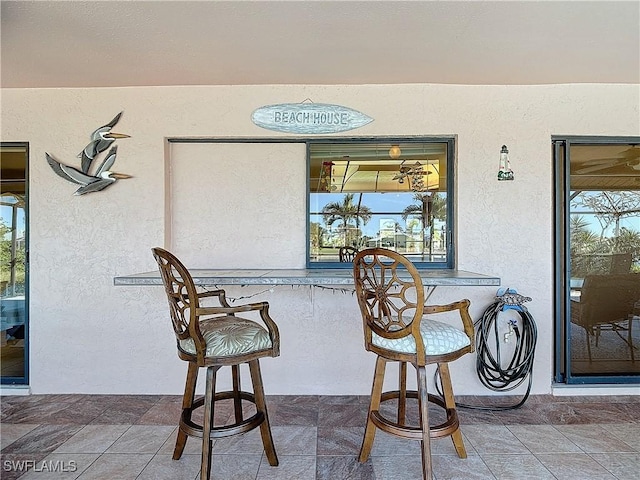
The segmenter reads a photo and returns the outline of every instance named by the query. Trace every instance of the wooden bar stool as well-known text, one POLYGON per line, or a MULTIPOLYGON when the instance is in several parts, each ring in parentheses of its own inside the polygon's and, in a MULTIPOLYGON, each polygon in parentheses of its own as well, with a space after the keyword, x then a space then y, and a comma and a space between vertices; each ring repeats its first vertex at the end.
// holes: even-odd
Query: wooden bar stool
POLYGON ((357 248, 350 246, 344 246, 339 248, 339 261, 342 262, 348 262, 346 263, 352 262, 358 252, 357 248))
POLYGON ((277 466, 278 461, 271 433, 258 358, 279 356, 279 330, 269 315, 267 302, 231 307, 226 300, 224 290, 197 293, 191 274, 172 253, 160 248, 153 248, 152 252, 159 268, 168 299, 171 318, 176 338, 179 358, 188 362, 188 370, 177 439, 173 455, 173 460, 178 460, 182 455, 188 436, 202 438, 201 480, 210 479, 212 440, 247 432, 259 426, 265 453, 270 465, 277 466), (214 425, 215 405, 217 401, 232 399, 234 406, 234 422, 226 425, 214 425), (215 392, 216 374, 224 366, 231 366, 233 389, 229 391, 215 392), (254 393, 242 391, 239 365, 248 363, 254 393), (206 368, 206 384, 204 397, 196 399, 195 392, 199 368, 206 368), (242 400, 255 404, 256 413, 248 418, 243 418, 242 400), (196 424, 192 419, 193 411, 204 406, 203 425, 196 424), (263 324, 236 315, 257 311, 263 324), (221 306, 202 306, 201 301, 215 296, 221 306))
POLYGON ((393 251, 380 248, 371 248, 359 252, 354 259, 354 271, 355 289, 362 315, 366 350, 377 354, 377 358, 367 422, 359 458, 359 462, 366 462, 372 448, 377 428, 396 436, 421 441, 423 474, 424 480, 431 480, 433 476, 430 445, 430 438, 451 436, 459 458, 467 458, 459 423, 449 371, 448 363, 474 350, 474 328, 468 309, 470 302, 466 299, 446 305, 426 306, 424 290, 421 278, 415 267, 406 257, 393 251), (427 393, 426 366, 430 364, 437 364, 443 391, 444 398, 427 393), (399 390, 383 392, 383 386, 386 364, 391 361, 399 363, 399 390), (428 414, 429 401, 443 408, 446 413, 446 419, 443 424, 430 426, 428 414), (463 330, 431 318, 423 318, 424 314, 430 315, 449 312, 462 320, 463 330), (407 425, 406 418, 407 398, 418 399, 419 425, 407 425), (384 416, 380 411, 381 404, 389 400, 397 400, 397 419, 392 419, 384 416), (407 390, 406 375, 408 362, 417 370, 417 391, 407 390))

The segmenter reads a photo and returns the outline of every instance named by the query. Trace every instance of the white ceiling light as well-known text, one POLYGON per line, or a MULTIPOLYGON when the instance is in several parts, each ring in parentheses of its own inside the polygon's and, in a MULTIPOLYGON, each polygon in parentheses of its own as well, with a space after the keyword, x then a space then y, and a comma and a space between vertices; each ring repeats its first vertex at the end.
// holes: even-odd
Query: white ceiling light
POLYGON ((389 150, 389 157, 393 159, 398 159, 401 155, 402 151, 398 145, 392 145, 390 149, 389 150))

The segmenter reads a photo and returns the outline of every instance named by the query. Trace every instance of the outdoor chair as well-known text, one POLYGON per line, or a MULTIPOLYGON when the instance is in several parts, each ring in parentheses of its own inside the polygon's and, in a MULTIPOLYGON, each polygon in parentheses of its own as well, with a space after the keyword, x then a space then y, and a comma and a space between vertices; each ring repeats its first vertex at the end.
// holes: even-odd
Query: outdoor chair
POLYGON ((458 419, 448 363, 474 350, 474 326, 468 310, 470 302, 466 299, 445 305, 425 305, 425 291, 419 274, 414 265, 403 255, 387 249, 371 248, 359 252, 354 259, 354 271, 355 289, 363 320, 365 349, 377 355, 376 365, 367 420, 359 461, 366 463, 373 445, 376 429, 401 437, 421 441, 423 479, 431 480, 433 475, 430 444, 430 438, 451 436, 459 458, 467 458, 458 419), (387 362, 399 362, 399 390, 382 392, 387 362), (436 364, 442 387, 443 397, 428 393, 426 365, 436 364), (446 415, 444 423, 435 426, 429 423, 429 403, 442 407, 446 415), (409 425, 407 421, 407 398, 418 399, 418 425, 409 425), (413 365, 417 372, 417 391, 407 389, 407 364, 413 365), (437 314, 461 320, 462 329, 423 315, 437 314), (395 418, 390 418, 388 409, 382 404, 390 400, 397 401, 397 411, 392 412, 395 418))
POLYGON ((592 361, 591 338, 594 338, 596 348, 598 345, 600 336, 603 331, 613 331, 629 346, 631 360, 635 361, 634 348, 632 334, 633 320, 640 315, 640 273, 630 273, 628 274, 590 275, 585 276, 580 293, 580 299, 571 301, 571 322, 583 328, 586 336, 586 344, 589 361, 592 361), (626 338, 621 334, 626 332, 626 338))
POLYGON ((625 253, 612 254, 611 259, 610 274, 622 274, 629 273, 632 263, 632 255, 629 251, 625 253))
POLYGON ((344 246, 339 248, 339 261, 342 262, 348 262, 348 263, 352 262, 359 250, 354 247, 350 246, 344 246))
POLYGON ((170 315, 176 339, 179 358, 188 362, 188 370, 177 439, 173 455, 173 460, 178 460, 182 455, 188 436, 202 438, 202 451, 200 479, 205 480, 210 478, 212 440, 243 433, 259 427, 264 450, 270 466, 278 466, 278 461, 271 433, 259 364, 259 359, 263 357, 277 357, 279 353, 279 333, 276 325, 269 315, 267 302, 230 307, 226 299, 224 290, 198 292, 189 272, 173 254, 161 248, 153 248, 152 252, 159 268, 168 299, 170 315), (214 425, 215 406, 225 399, 233 402, 234 414, 227 425, 214 425), (216 374, 224 366, 231 366, 233 389, 229 391, 216 392, 216 374), (239 365, 248 363, 254 393, 242 391, 239 365), (195 392, 199 368, 206 368, 206 383, 204 396, 196 399, 195 392), (243 400, 255 405, 256 413, 245 419, 243 412, 243 400), (202 425, 195 423, 192 419, 193 412, 204 405, 202 425), (220 306, 203 306, 202 302, 215 297, 220 306), (262 324, 235 314, 259 316, 262 324))

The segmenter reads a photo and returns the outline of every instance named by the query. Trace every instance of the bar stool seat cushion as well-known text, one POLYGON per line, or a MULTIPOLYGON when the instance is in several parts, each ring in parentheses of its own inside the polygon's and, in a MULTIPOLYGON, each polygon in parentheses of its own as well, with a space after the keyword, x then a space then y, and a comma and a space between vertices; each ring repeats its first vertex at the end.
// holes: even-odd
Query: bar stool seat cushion
MULTIPOLYGON (((434 320, 427 319, 423 319, 420 325, 420 330, 424 343, 426 355, 441 355, 454 352, 470 345, 470 340, 465 332, 446 323, 434 320)), ((381 348, 401 353, 416 353, 416 344, 414 336, 411 334, 399 339, 389 339, 381 337, 374 332, 372 334, 372 343, 381 348)))
MULTIPOLYGON (((206 343, 206 357, 220 357, 242 355, 271 348, 272 344, 268 332, 257 323, 237 316, 228 316, 202 320, 199 325, 203 337, 206 343)), ((196 351, 193 339, 189 338, 179 341, 181 349, 188 353, 195 355, 196 351)))

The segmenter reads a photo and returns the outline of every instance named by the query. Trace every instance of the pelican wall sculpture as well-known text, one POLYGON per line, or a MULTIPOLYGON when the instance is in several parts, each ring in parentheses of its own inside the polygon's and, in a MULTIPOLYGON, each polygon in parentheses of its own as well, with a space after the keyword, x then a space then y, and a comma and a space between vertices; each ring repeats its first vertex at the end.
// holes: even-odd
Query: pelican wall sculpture
POLYGON ((112 144, 119 138, 129 138, 129 135, 112 132, 111 130, 119 121, 124 112, 120 112, 108 123, 95 130, 91 135, 91 140, 78 156, 82 159, 80 169, 61 163, 45 151, 47 161, 56 174, 70 182, 80 185, 73 195, 80 195, 103 190, 113 184, 119 179, 131 178, 132 176, 111 171, 117 155, 117 146, 112 144), (92 175, 90 171, 95 159, 111 146, 104 159, 92 175))

